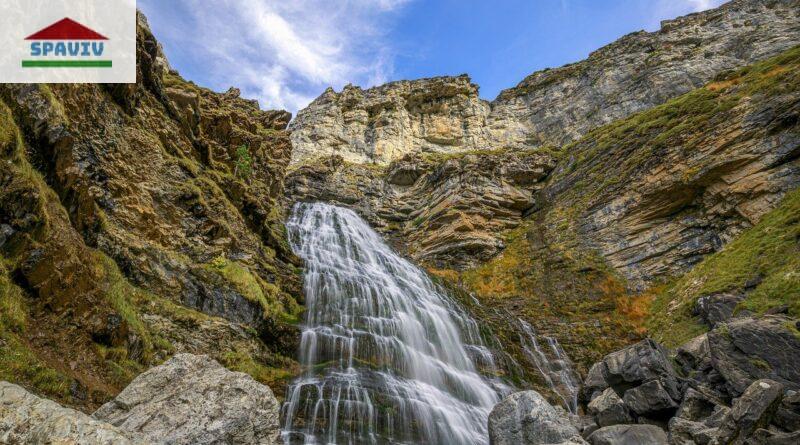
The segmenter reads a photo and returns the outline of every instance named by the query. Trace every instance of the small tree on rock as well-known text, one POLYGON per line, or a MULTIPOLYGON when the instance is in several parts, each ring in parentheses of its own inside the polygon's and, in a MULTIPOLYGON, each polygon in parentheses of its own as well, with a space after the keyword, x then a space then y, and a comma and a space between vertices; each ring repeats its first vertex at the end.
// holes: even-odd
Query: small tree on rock
POLYGON ((236 159, 235 163, 234 176, 238 177, 241 179, 248 179, 252 173, 252 159, 247 145, 243 144, 236 149, 236 159))

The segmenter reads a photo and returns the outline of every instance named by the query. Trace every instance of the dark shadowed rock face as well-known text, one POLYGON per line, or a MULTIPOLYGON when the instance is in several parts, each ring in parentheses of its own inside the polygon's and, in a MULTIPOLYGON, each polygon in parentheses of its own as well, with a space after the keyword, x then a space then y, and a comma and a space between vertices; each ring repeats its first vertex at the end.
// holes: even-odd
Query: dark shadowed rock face
POLYGON ((763 378, 772 379, 794 390, 800 389, 800 338, 788 327, 792 320, 783 316, 765 316, 757 319, 747 318, 734 320, 722 325, 708 334, 710 356, 713 368, 722 376, 731 395, 738 396, 755 380, 763 378))
POLYGON ((743 443, 746 438, 750 436, 759 428, 766 428, 779 405, 783 394, 783 385, 774 381, 766 379, 754 381, 741 396, 734 401, 732 408, 719 427, 716 440, 720 443, 743 443))
POLYGON ((800 337, 787 329, 797 321, 783 316, 767 315, 760 318, 745 317, 720 323, 710 333, 702 335, 682 346, 673 354, 650 339, 609 355, 592 367, 584 383, 583 394, 589 398, 587 408, 601 428, 592 432, 587 439, 593 444, 642 443, 666 443, 668 433, 669 443, 677 445, 793 443, 800 432, 800 398, 796 389, 799 383, 796 345, 800 337), (674 369, 669 356, 674 357, 674 369))

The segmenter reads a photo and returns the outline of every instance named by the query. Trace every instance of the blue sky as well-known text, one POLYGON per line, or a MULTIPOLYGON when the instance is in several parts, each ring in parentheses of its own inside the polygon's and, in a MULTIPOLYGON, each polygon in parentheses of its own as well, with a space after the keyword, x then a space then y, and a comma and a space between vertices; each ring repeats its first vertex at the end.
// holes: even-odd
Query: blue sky
POLYGON ((726 0, 291 0, 139 0, 138 5, 146 14, 171 63, 185 78, 218 91, 234 86, 240 88, 244 97, 258 99, 263 108, 283 108, 295 113, 331 85, 337 90, 350 83, 366 87, 394 80, 467 73, 481 88, 481 96, 491 101, 502 89, 514 86, 528 74, 547 67, 556 67, 585 58, 592 51, 630 32, 641 30, 657 30, 661 20, 718 6, 726 0))

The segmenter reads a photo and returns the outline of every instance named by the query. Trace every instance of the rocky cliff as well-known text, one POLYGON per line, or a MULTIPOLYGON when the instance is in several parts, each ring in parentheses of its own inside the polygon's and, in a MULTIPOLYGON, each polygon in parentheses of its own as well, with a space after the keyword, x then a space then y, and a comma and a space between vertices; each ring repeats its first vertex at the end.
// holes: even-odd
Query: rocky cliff
POLYGON ((261 111, 255 102, 242 99, 234 88, 221 95, 187 82, 169 68, 142 15, 137 28, 138 84, 130 85, 0 85, 0 315, 0 376, 72 405, 91 408, 107 400, 140 371, 177 351, 211 354, 230 367, 246 371, 282 391, 281 378, 292 374, 296 332, 292 326, 300 309, 299 261, 288 248, 279 201, 291 149, 286 127, 291 115, 282 111, 261 111))
MULTIPOLYGON (((699 331, 690 310, 700 292, 734 291, 752 296, 740 300, 762 312, 787 301, 797 290, 782 274, 797 266, 762 248, 776 268, 758 266, 757 260, 735 256, 756 271, 727 277, 719 265, 702 277, 703 286, 682 276, 704 261, 718 262, 716 251, 754 231, 771 232, 757 226, 787 204, 798 185, 798 51, 800 18, 796 1, 759 2, 738 0, 714 10, 665 22, 658 33, 635 33, 596 52, 585 62, 535 74, 491 103, 484 134, 488 145, 449 148, 409 144, 392 159, 348 157, 349 144, 330 151, 325 139, 333 126, 305 127, 303 118, 335 110, 339 95, 328 91, 325 108, 312 103, 293 124, 295 140, 311 131, 319 136, 318 142, 307 139, 302 154, 320 150, 316 161, 303 154, 286 179, 288 200, 329 200, 353 207, 397 245, 440 276, 465 288, 498 313, 473 307, 496 331, 505 332, 509 314, 522 315, 541 333, 556 337, 584 370, 607 351, 616 349, 649 331, 675 346, 699 331), (500 126, 493 116, 511 116, 500 126)), ((373 102, 383 89, 365 90, 373 102)), ((792 230, 783 221, 780 234, 792 230)), ((513 341, 516 334, 506 331, 503 336, 513 341)))
POLYGON ((480 99, 477 86, 466 76, 400 81, 369 89, 347 86, 339 94, 329 89, 298 115, 291 125, 294 164, 304 163, 321 156, 340 155, 345 161, 384 165, 409 153, 454 153, 476 150, 557 146, 576 140, 592 129, 657 105, 701 86, 718 74, 775 55, 800 43, 800 3, 796 0, 734 0, 717 9, 662 22, 660 31, 650 33, 642 31, 630 34, 592 53, 588 59, 556 69, 549 69, 532 74, 515 87, 504 91, 491 103, 480 99))

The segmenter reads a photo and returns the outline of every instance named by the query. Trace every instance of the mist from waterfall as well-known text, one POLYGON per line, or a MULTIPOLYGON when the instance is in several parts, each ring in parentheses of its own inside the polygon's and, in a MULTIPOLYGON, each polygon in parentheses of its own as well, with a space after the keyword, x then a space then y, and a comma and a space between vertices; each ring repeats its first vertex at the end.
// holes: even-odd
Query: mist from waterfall
POLYGON ((493 357, 482 341, 477 325, 443 289, 435 284, 422 270, 397 254, 354 211, 320 203, 296 205, 287 226, 292 247, 306 262, 304 281, 307 310, 302 334, 299 360, 304 372, 289 388, 282 412, 284 442, 288 444, 488 444, 487 419, 490 411, 508 389, 503 383, 487 376, 498 374, 493 357))

